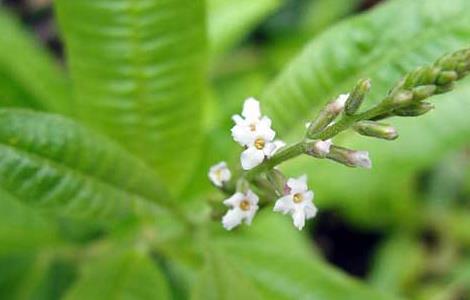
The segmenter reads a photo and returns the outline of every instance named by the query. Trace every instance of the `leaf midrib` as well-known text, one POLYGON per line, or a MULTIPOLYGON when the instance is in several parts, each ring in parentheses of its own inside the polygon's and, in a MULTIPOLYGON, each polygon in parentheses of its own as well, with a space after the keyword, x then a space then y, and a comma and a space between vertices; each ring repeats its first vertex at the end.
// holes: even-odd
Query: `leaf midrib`
POLYGON ((96 183, 103 186, 109 187, 110 189, 126 195, 132 196, 137 200, 143 201, 153 205, 158 206, 156 202, 144 195, 127 189, 122 189, 117 185, 113 182, 107 181, 100 177, 94 177, 93 175, 86 173, 67 164, 63 164, 49 157, 39 155, 39 154, 22 149, 0 142, 0 147, 6 148, 14 151, 38 161, 46 163, 66 173, 71 173, 83 178, 93 183, 96 183))

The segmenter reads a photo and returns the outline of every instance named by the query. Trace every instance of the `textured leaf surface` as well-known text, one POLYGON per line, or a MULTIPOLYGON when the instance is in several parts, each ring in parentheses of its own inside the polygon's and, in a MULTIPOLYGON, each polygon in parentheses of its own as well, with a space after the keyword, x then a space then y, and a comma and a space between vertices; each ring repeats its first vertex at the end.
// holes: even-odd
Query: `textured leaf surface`
POLYGON ((170 295, 168 285, 164 276, 153 262, 144 254, 134 251, 129 251, 121 254, 115 254, 108 257, 103 257, 96 261, 86 265, 80 279, 71 289, 65 298, 68 300, 80 300, 85 299, 89 300, 140 299, 144 300, 163 299, 170 299, 170 295))
POLYGON ((62 213, 78 216, 114 217, 125 216, 132 212, 147 208, 152 202, 167 201, 166 193, 159 185, 158 178, 140 161, 129 154, 114 143, 67 119, 59 116, 22 110, 6 110, 0 110, 0 187, 23 202, 38 207, 56 210, 62 213))
POLYGON ((75 84, 76 99, 74 107, 79 117, 88 124, 113 137, 133 152, 146 160, 176 189, 177 183, 187 176, 198 151, 201 138, 201 128, 205 66, 205 41, 204 6, 201 0, 189 1, 148 0, 140 1, 117 0, 77 1, 59 0, 57 4, 59 20, 64 36, 71 74, 75 84))
POLYGON ((281 6, 284 0, 259 0, 255 1, 249 0, 208 0, 208 9, 209 13, 208 20, 209 39, 212 52, 218 54, 228 49, 241 39, 257 25, 267 16, 281 6))
POLYGON ((14 19, 4 8, 0 8, 0 86, 2 91, 0 91, 0 106, 6 104, 12 106, 25 106, 55 111, 63 113, 69 113, 69 108, 70 94, 68 88, 68 82, 56 63, 53 59, 33 36, 23 28, 19 21, 14 19), (9 93, 5 93, 5 89, 9 90, 9 93))
MULTIPOLYGON (((403 1, 391 1, 364 15, 342 23, 316 38, 306 48, 266 90, 262 96, 264 108, 273 119, 274 126, 279 129, 280 137, 290 140, 301 138, 304 122, 312 118, 322 103, 349 90, 359 77, 372 77, 373 87, 368 102, 379 101, 395 81, 405 73, 418 66, 428 64, 445 53, 468 46, 470 35, 470 20, 467 16, 470 11, 470 1, 452 0, 445 2, 435 0, 403 1), (395 21, 399 14, 400 22, 395 21)), ((294 161, 286 170, 294 174, 308 171, 321 208, 341 206, 349 214, 364 223, 384 224, 398 220, 395 216, 400 215, 409 221, 414 219, 410 207, 414 206, 408 187, 412 184, 411 177, 416 171, 438 160, 445 152, 469 142, 470 120, 465 113, 470 106, 468 101, 469 81, 459 82, 459 91, 434 98, 437 107, 436 111, 419 119, 403 119, 390 121, 399 128, 400 138, 392 143, 357 137, 338 140, 343 144, 354 148, 370 150, 374 165, 371 171, 353 170, 324 161, 309 164, 306 158, 294 161)))
MULTIPOLYGON (((237 279, 240 281, 243 290, 259 296, 263 299, 323 299, 327 300, 346 299, 394 299, 368 288, 353 279, 330 267, 317 256, 309 243, 293 226, 289 218, 279 215, 274 216, 268 211, 266 215, 259 215, 251 227, 232 232, 213 240, 208 250, 215 252, 214 256, 224 257, 226 268, 222 269, 214 278, 214 289, 219 289, 225 292, 230 286, 237 285, 237 279)), ((222 295, 221 299, 231 299, 229 294, 222 295)))

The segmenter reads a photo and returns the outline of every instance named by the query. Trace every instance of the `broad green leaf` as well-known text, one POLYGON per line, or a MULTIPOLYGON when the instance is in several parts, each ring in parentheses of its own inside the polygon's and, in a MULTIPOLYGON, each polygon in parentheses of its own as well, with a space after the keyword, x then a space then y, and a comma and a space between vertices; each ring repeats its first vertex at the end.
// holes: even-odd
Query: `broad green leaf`
POLYGON ((218 54, 223 52, 233 46, 265 18, 272 13, 285 2, 282 0, 259 0, 255 1, 249 0, 208 0, 208 34, 212 52, 218 54))
POLYGON ((0 190, 0 255, 6 253, 11 253, 19 251, 27 251, 36 249, 41 247, 55 245, 58 241, 58 228, 50 222, 36 213, 30 208, 21 203, 6 192, 0 190))
MULTIPOLYGON (((223 270, 227 274, 217 276, 216 278, 230 278, 239 272, 243 276, 244 286, 249 284, 257 289, 257 293, 264 299, 326 299, 330 300, 343 299, 394 299, 369 288, 355 280, 329 266, 318 257, 311 245, 293 226, 288 216, 275 215, 268 211, 268 215, 259 215, 251 227, 224 234, 211 242, 212 248, 208 246, 207 251, 214 251, 222 260, 219 264, 226 265, 231 269, 223 270)), ((220 284, 224 284, 226 280, 221 280, 220 284)), ((223 285, 217 288, 224 290, 223 285)))
POLYGON ((74 108, 79 118, 89 125, 113 137, 132 152, 147 161, 175 191, 194 166, 201 141, 203 101, 204 96, 206 52, 204 4, 202 0, 187 1, 149 0, 137 1, 115 0, 80 1, 58 0, 56 4, 58 16, 66 46, 66 52, 76 95, 74 108))
POLYGON ((59 68, 58 64, 35 38, 32 34, 26 31, 19 22, 3 8, 0 8, 0 84, 1 90, 10 89, 10 94, 4 95, 4 91, 0 91, 0 105, 19 106, 26 106, 64 113, 70 113, 70 93, 68 87, 68 82, 63 72, 59 68), (14 99, 12 96, 20 97, 14 99), (16 90, 13 95, 11 93, 16 90))
MULTIPOLYGON (((470 20, 467 16, 470 11, 470 2, 463 0, 451 0, 444 2, 437 0, 427 0, 409 1, 398 0, 388 2, 370 12, 342 23, 325 32, 312 41, 267 88, 261 97, 265 111, 273 120, 273 125, 278 131, 280 139, 299 140, 303 134, 303 124, 315 115, 322 104, 341 93, 347 92, 359 77, 371 77, 373 86, 368 102, 379 101, 394 82, 404 74, 418 66, 428 64, 447 52, 468 46, 470 35, 470 20), (400 15, 400 23, 395 17, 400 15)), ((331 207, 340 207, 352 217, 366 224, 384 225, 391 222, 414 221, 413 204, 409 187, 413 183, 410 178, 416 171, 436 161, 447 151, 467 143, 470 125, 464 109, 468 106, 469 80, 459 82, 459 91, 433 98, 438 107, 435 112, 419 119, 408 119, 392 120, 401 135, 398 140, 390 143, 365 138, 343 139, 337 142, 354 148, 370 150, 374 165, 372 171, 352 170, 326 161, 310 162, 315 160, 306 158, 295 160, 286 170, 290 173, 307 172, 311 178, 312 187, 316 190, 320 208, 331 207)))
POLYGON ((152 203, 162 203, 169 200, 165 191, 159 184, 159 178, 140 161, 129 154, 114 143, 66 118, 60 116, 23 110, 0 109, 0 187, 21 201, 35 207, 56 211, 64 215, 103 218, 115 217, 112 221, 133 213, 140 213, 144 210, 154 211, 152 203))
POLYGON ((132 250, 121 253, 113 254, 107 257, 101 257, 88 263, 85 267, 78 281, 74 284, 65 298, 68 300, 80 300, 85 299, 90 300, 139 299, 143 300, 147 299, 151 300, 156 299, 170 299, 170 294, 168 284, 164 276, 152 260, 145 254, 132 250))

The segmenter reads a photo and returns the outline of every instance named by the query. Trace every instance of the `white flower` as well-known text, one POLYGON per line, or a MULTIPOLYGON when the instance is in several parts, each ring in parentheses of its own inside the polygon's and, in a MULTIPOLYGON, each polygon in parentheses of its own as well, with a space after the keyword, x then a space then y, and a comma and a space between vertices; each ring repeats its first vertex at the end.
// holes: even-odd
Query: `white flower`
POLYGON ((231 173, 227 166, 226 162, 223 161, 211 167, 208 174, 210 180, 214 185, 218 187, 222 187, 225 182, 229 181, 231 177, 231 173))
POLYGON ((252 220, 258 209, 258 203, 259 199, 257 195, 250 190, 245 193, 237 192, 229 198, 224 201, 224 205, 231 207, 225 215, 223 216, 222 221, 223 227, 228 230, 230 230, 239 225, 244 221, 247 225, 251 224, 252 220))
POLYGON ((349 156, 350 161, 351 161, 355 166, 369 169, 372 167, 372 163, 369 157, 369 153, 366 151, 353 151, 349 156))
POLYGON ((344 109, 345 105, 346 102, 349 96, 349 94, 340 94, 336 100, 329 104, 329 108, 332 112, 337 113, 339 113, 344 109))
POLYGON ((285 142, 278 140, 272 142, 269 140, 267 134, 260 133, 252 143, 250 143, 245 151, 243 151, 240 158, 242 167, 245 170, 249 170, 255 167, 263 162, 266 157, 269 158, 273 156, 279 149, 285 146, 285 142))
POLYGON ((236 125, 231 130, 233 139, 242 146, 248 146, 253 143, 256 138, 260 135, 263 135, 267 140, 271 141, 274 139, 275 133, 271 128, 271 120, 267 117, 261 115, 260 104, 255 98, 248 98, 244 103, 242 112, 242 116, 238 115, 234 115, 232 118, 236 125))
POLYGON ((307 178, 305 174, 297 179, 291 178, 287 181, 287 195, 277 200, 274 207, 273 211, 292 215, 294 225, 300 230, 304 227, 306 218, 307 219, 313 218, 316 214, 317 210, 312 201, 314 197, 314 193, 307 188, 307 178))

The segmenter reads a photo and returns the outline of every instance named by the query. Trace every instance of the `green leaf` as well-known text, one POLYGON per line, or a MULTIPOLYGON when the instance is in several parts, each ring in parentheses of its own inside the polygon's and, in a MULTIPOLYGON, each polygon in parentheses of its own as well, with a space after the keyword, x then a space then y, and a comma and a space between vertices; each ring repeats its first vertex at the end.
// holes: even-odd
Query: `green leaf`
POLYGON ((206 55, 204 4, 202 0, 155 1, 151 0, 138 1, 116 0, 78 1, 61 0, 56 2, 58 15, 66 46, 66 51, 76 94, 74 108, 79 118, 89 125, 111 136, 153 166, 175 191, 193 168, 201 141, 206 55))
POLYGON ((243 272, 230 262, 222 252, 213 249, 209 249, 205 263, 205 266, 198 278, 197 282, 191 294, 191 299, 196 300, 223 300, 254 299, 252 300, 262 299, 255 284, 251 282, 243 272))
POLYGON ((361 2, 360 0, 351 0, 347 1, 339 0, 316 0, 310 2, 305 11, 302 17, 302 29, 312 35, 320 32, 332 24, 356 10, 361 2))
POLYGON ((49 114, 20 110, 0 109, 0 187, 23 202, 36 207, 56 211, 65 215, 84 217, 106 218, 113 217, 112 221, 133 213, 140 213, 148 209, 152 212, 156 210, 152 203, 164 203, 169 200, 165 191, 159 184, 159 179, 140 161, 129 154, 114 143, 64 117, 49 114))
POLYGON ((396 234, 387 240, 380 246, 374 259, 372 268, 368 276, 368 281, 377 288, 397 295, 408 294, 407 291, 413 290, 413 285, 417 283, 420 277, 425 273, 426 264, 425 252, 419 240, 416 240, 404 233, 400 234, 396 234))
POLYGON ((20 23, 3 8, 0 9, 0 87, 15 91, 13 95, 10 93, 6 95, 0 92, 0 105, 6 104, 13 106, 27 106, 35 108, 39 108, 64 113, 69 113, 69 109, 70 93, 68 87, 68 82, 63 72, 59 68, 58 64, 30 33, 25 30, 20 23), (13 99, 12 95, 18 97, 13 99))
MULTIPOLYGON (((470 20, 467 16, 470 11, 470 2, 462 0, 451 0, 445 3, 438 0, 428 0, 408 1, 399 0, 388 2, 368 13, 341 23, 314 39, 262 94, 263 108, 266 114, 272 117, 274 126, 282 139, 292 140, 301 138, 304 130, 303 124, 311 119, 323 103, 336 96, 349 90, 359 78, 371 78, 373 87, 368 102, 379 101, 387 91, 402 75, 418 66, 431 63, 443 54, 467 46, 470 35, 470 20), (396 21, 396 16, 400 16, 400 22, 396 21)), ((468 80, 459 83, 459 91, 434 98, 437 107, 436 111, 419 119, 393 119, 391 123, 397 126, 400 136, 399 140, 389 143, 365 138, 343 139, 335 142, 358 149, 369 150, 374 164, 373 171, 353 170, 324 161, 309 164, 306 160, 315 161, 308 158, 296 160, 285 169, 290 173, 307 172, 311 178, 312 186, 315 190, 320 208, 340 207, 351 217, 364 224, 384 225, 393 222, 413 222, 415 211, 410 188, 414 172, 435 162, 447 151, 467 143, 470 125, 464 107, 468 106, 468 80)))
POLYGON ((21 203, 10 195, 4 191, 0 190, 0 254, 31 250, 46 246, 55 245, 58 241, 58 229, 56 226, 39 215, 30 208, 21 203))
POLYGON ((236 44, 240 40, 265 18, 281 6, 285 2, 282 0, 259 0, 255 1, 249 0, 208 0, 208 7, 209 14, 208 19, 208 32, 211 49, 214 54, 220 54, 236 44))
POLYGON ((99 258, 87 264, 84 269, 80 279, 70 290, 65 299, 70 300, 80 300, 85 299, 89 300, 139 299, 145 300, 162 299, 170 299, 170 294, 168 285, 164 276, 154 263, 144 254, 134 250, 99 258))
POLYGON ((293 226, 289 218, 281 215, 273 215, 268 211, 268 215, 259 215, 251 227, 224 234, 211 242, 213 246, 205 249, 215 252, 215 256, 222 260, 219 264, 228 268, 220 270, 215 277, 215 284, 221 284, 218 289, 225 291, 228 287, 224 284, 237 285, 236 277, 242 277, 243 287, 255 287, 262 299, 351 299, 352 295, 357 299, 393 299, 371 289, 353 279, 330 267, 317 256, 311 245, 293 226))

